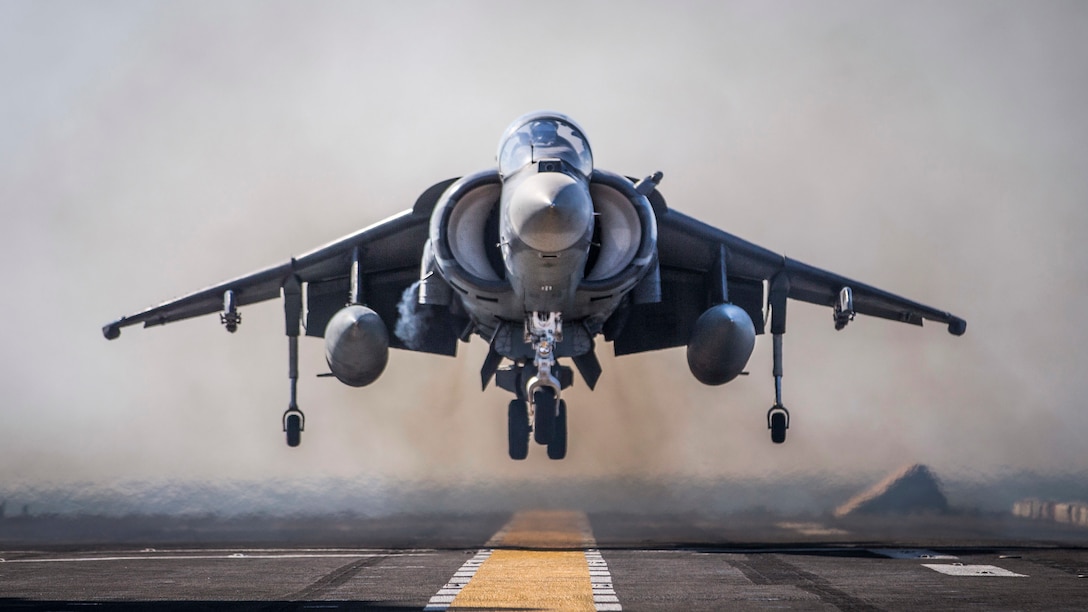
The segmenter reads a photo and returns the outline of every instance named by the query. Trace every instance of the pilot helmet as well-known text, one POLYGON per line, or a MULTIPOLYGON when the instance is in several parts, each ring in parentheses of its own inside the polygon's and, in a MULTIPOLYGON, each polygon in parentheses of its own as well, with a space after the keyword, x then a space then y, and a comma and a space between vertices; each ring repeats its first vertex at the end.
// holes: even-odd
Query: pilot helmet
POLYGON ((550 145, 555 143, 558 138, 558 126, 554 120, 546 119, 541 119, 531 122, 530 127, 530 132, 533 144, 540 145, 550 145))

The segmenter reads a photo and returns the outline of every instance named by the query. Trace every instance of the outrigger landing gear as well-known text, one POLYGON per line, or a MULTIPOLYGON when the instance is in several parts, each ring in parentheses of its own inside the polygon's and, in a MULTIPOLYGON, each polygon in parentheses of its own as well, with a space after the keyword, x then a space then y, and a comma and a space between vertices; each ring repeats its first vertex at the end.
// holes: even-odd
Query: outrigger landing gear
POLYGON ((304 416, 302 412, 296 409, 285 411, 284 418, 284 430, 286 433, 286 439, 289 447, 296 447, 300 445, 301 439, 301 433, 304 429, 304 416))
POLYGON ((284 283, 283 290, 286 330, 289 343, 289 366, 290 394, 289 406, 282 416, 283 430, 286 434, 286 440, 289 447, 298 447, 301 442, 301 435, 305 427, 305 418, 297 403, 297 393, 299 373, 298 364, 298 341, 302 310, 302 298, 301 285, 297 278, 293 276, 284 283))
POLYGON ((776 444, 782 444, 786 437, 786 431, 789 427, 789 412, 782 404, 782 334, 774 334, 773 340, 774 368, 773 372, 775 380, 775 403, 767 413, 768 428, 770 429, 772 442, 776 444))
POLYGON ((775 403, 769 410, 767 414, 767 425, 771 432, 771 439, 773 443, 780 444, 784 443, 790 420, 789 411, 783 406, 782 399, 783 357, 783 336, 786 330, 786 306, 789 289, 789 278, 783 274, 779 274, 772 280, 770 289, 769 302, 771 313, 771 328, 773 344, 773 374, 775 382, 775 403))
POLYGON ((300 445, 301 439, 301 434, 304 429, 305 419, 304 415, 297 405, 298 359, 298 336, 289 336, 289 362, 290 398, 289 407, 282 416, 283 430, 286 434, 286 440, 289 447, 296 447, 300 445))
POLYGON ((768 412, 767 418, 768 420, 768 428, 770 429, 772 442, 776 444, 781 444, 785 441, 786 435, 786 431, 789 426, 789 413, 787 409, 780 405, 775 404, 768 412))

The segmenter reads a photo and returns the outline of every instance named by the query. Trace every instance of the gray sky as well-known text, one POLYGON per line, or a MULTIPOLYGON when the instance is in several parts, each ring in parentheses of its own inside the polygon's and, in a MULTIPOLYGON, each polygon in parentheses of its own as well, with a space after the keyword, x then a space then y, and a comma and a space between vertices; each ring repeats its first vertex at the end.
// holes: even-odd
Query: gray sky
POLYGON ((592 476, 765 477, 810 472, 873 473, 920 460, 940 474, 989 476, 1019 470, 1071 473, 1088 471, 1085 297, 1088 175, 1088 7, 1079 2, 759 2, 686 3, 347 2, 309 3, 4 2, 0 10, 0 254, 7 263, 4 317, 1 482, 40 483, 293 478, 314 475, 354 478, 474 480, 592 476), (836 333, 827 309, 795 305, 786 338, 785 399, 795 418, 786 446, 771 446, 763 417, 773 398, 769 338, 760 338, 746 377, 724 387, 704 387, 688 373, 682 349, 613 360, 609 344, 599 348, 606 370, 594 394, 579 381, 571 393, 571 450, 567 461, 550 463, 536 446, 527 463, 505 458, 505 392, 477 389, 483 342, 463 346, 460 360, 393 352, 383 379, 361 391, 312 376, 325 371, 320 340, 304 339, 300 402, 309 419, 302 448, 287 449, 278 422, 287 402, 286 347, 278 302, 246 308, 241 331, 229 337, 213 316, 102 340, 101 324, 180 294, 275 263, 400 211, 435 181, 490 167, 500 132, 513 117, 540 107, 566 111, 585 127, 599 167, 636 176, 664 170, 663 191, 671 206, 778 252, 959 314, 970 322, 966 337, 864 318, 836 333))

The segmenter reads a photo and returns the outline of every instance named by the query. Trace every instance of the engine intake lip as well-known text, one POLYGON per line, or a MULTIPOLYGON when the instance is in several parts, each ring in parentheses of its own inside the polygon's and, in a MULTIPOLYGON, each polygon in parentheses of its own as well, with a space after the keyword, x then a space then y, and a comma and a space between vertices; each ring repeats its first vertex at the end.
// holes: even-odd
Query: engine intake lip
POLYGON ((471 271, 459 261, 450 243, 450 224, 459 203, 468 194, 478 189, 502 184, 502 180, 497 170, 492 169, 465 176, 451 184, 440 198, 431 219, 429 235, 435 257, 435 261, 441 271, 443 277, 467 289, 467 292, 487 294, 492 296, 508 292, 511 287, 508 280, 497 278, 485 278, 471 271))
POLYGON ((656 217, 647 198, 635 190, 634 185, 630 180, 620 175, 606 171, 595 169, 591 177, 590 184, 608 187, 618 192, 630 202, 636 211, 641 229, 638 248, 630 262, 616 273, 608 277, 599 279, 582 279, 578 290, 593 293, 607 293, 616 291, 638 282, 651 268, 656 254, 657 230, 656 217))

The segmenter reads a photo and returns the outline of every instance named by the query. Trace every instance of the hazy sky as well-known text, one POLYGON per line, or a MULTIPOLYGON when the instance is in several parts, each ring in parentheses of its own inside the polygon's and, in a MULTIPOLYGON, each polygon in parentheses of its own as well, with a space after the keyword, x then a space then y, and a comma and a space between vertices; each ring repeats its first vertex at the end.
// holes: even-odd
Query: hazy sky
POLYGON ((940 474, 991 474, 1028 469, 1059 472, 1088 471, 1086 280, 1088 276, 1088 6, 1080 2, 708 2, 704 3, 466 2, 1 2, 0 18, 0 254, 6 263, 3 317, 0 483, 261 478, 319 476, 493 480, 556 476, 771 476, 810 471, 873 473, 920 460, 940 474), (669 205, 776 251, 964 316, 966 336, 863 318, 835 333, 828 309, 799 305, 790 309, 784 398, 794 420, 786 446, 770 444, 764 416, 773 399, 769 338, 760 338, 746 377, 723 387, 704 387, 688 373, 682 349, 615 360, 607 343, 599 347, 606 370, 594 394, 579 380, 570 393, 570 453, 566 462, 550 463, 536 446, 526 462, 509 461, 505 449, 506 392, 477 388, 485 346, 477 338, 455 359, 394 352, 383 379, 361 391, 313 376, 326 371, 320 340, 304 339, 300 402, 308 417, 302 448, 287 449, 279 426, 288 390, 281 305, 273 302, 244 309, 240 333, 227 335, 214 316, 147 330, 130 327, 116 343, 101 338, 102 324, 169 298, 288 258, 405 209, 433 182, 490 167, 500 133, 512 118, 539 107, 566 111, 585 127, 599 167, 636 176, 662 169, 669 205))

